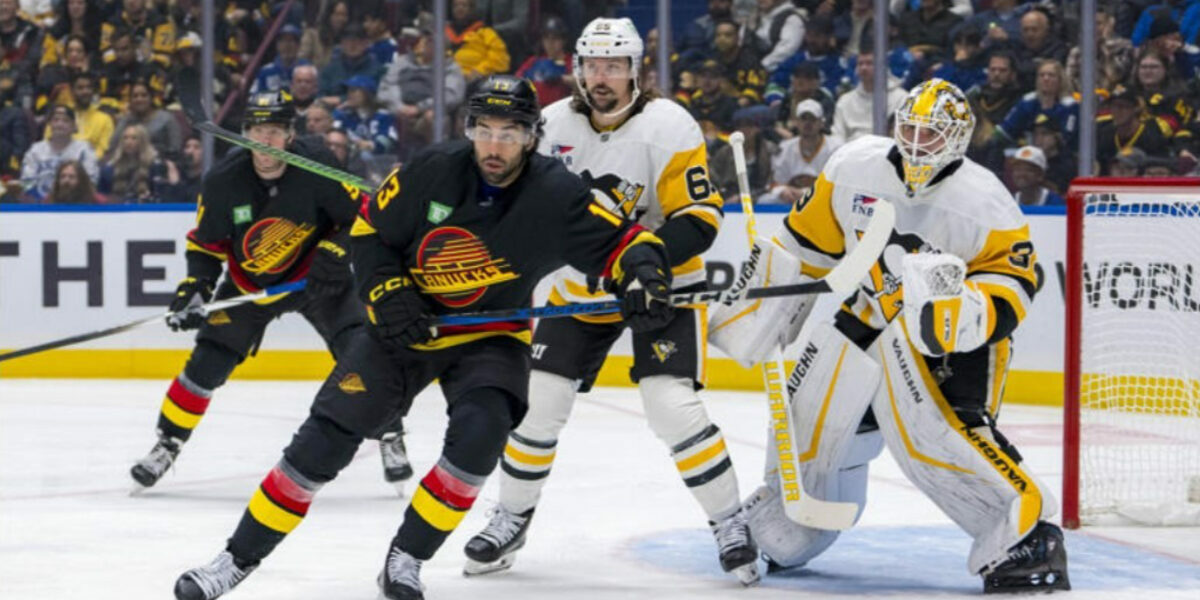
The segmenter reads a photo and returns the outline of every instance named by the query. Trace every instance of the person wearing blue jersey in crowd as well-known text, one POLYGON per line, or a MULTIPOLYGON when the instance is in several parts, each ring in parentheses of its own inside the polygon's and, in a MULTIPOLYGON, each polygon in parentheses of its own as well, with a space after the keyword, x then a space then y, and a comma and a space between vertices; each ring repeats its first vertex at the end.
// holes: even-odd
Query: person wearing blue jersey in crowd
POLYGON ((1028 132, 1035 122, 1038 115, 1045 114, 1055 119, 1062 127, 1063 134, 1069 145, 1073 146, 1077 143, 1079 106, 1072 95, 1071 84, 1065 73, 1063 65, 1056 60, 1048 59, 1043 61, 1037 66, 1035 91, 1027 93, 1012 109, 1001 123, 997 127, 993 137, 1006 145, 1013 145, 1028 132))
POLYGON ((252 92, 272 92, 284 89, 291 91, 291 83, 293 70, 298 66, 311 64, 308 60, 298 57, 301 28, 291 24, 285 24, 280 30, 276 38, 276 48, 277 56, 273 61, 260 69, 253 83, 252 92))
POLYGON ((346 80, 344 84, 348 91, 345 104, 333 112, 334 127, 345 130, 358 148, 365 153, 373 155, 388 154, 394 151, 398 136, 393 115, 379 106, 376 100, 377 83, 375 79, 364 75, 357 75, 346 80))
POLYGON ((845 59, 836 50, 836 41, 833 35, 833 23, 828 17, 816 16, 807 23, 803 48, 782 62, 771 72, 765 100, 769 104, 784 97, 787 93, 791 76, 797 65, 804 63, 813 63, 817 65, 822 75, 822 85, 834 95, 838 94, 840 87, 849 87, 852 72, 845 59))

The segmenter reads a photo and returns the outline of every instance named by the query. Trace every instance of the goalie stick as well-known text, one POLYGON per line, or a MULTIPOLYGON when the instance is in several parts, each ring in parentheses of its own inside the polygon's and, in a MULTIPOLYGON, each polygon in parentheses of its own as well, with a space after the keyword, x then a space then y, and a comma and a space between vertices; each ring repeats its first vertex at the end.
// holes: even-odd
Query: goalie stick
MULTIPOLYGON (((772 342, 771 352, 761 364, 764 388, 766 393, 777 461, 777 473, 785 515, 792 521, 805 526, 830 530, 841 530, 851 527, 858 512, 857 503, 819 500, 804 489, 798 457, 794 451, 796 430, 792 415, 790 401, 786 394, 786 371, 782 346, 777 340, 772 342)), ((746 220, 746 230, 750 248, 756 244, 757 230, 747 171, 744 149, 744 134, 740 131, 732 134, 729 139, 734 161, 741 203, 746 220)))
MULTIPOLYGON (((68 337, 20 349, 0 355, 0 362, 118 334, 158 320, 162 320, 175 313, 168 311, 132 321, 125 324, 91 332, 68 337)), ((300 280, 266 288, 258 292, 215 301, 196 308, 204 314, 236 306, 241 304, 304 289, 306 281, 300 280)))

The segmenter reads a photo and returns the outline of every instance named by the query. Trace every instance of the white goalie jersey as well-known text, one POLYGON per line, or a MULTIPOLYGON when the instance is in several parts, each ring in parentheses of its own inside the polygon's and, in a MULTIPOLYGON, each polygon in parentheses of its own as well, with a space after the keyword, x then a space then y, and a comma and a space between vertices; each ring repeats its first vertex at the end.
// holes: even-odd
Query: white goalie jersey
MULTIPOLYGON (((594 129, 588 117, 571 109, 571 98, 566 98, 544 108, 545 130, 538 152, 557 159, 588 182, 599 202, 620 216, 631 219, 649 230, 656 231, 671 219, 694 219, 698 228, 715 237, 723 219, 722 198, 709 181, 707 152, 703 136, 696 122, 686 110, 670 100, 654 99, 615 129, 604 131, 594 129)), ((568 267, 555 273, 549 302, 557 305, 613 299, 602 290, 590 291, 584 274, 568 267)), ((701 256, 671 255, 675 289, 705 281, 706 272, 701 256)), ((615 322, 621 320, 619 314, 575 317, 590 322, 615 322)), ((671 240, 663 239, 672 253, 671 240)))
POLYGON ((869 329, 881 330, 903 311, 902 260, 907 253, 936 251, 960 257, 966 266, 966 281, 980 290, 989 303, 992 343, 1003 343, 1025 314, 1037 289, 1036 259, 1026 220, 1010 194, 993 174, 966 158, 955 168, 949 167, 933 183, 914 198, 908 198, 899 171, 899 157, 891 137, 866 136, 844 146, 835 153, 808 193, 795 204, 785 222, 787 234, 779 234, 780 242, 802 259, 804 274, 821 278, 853 247, 873 212, 872 204, 884 199, 896 207, 896 224, 890 242, 857 293, 846 301, 841 310, 869 329))

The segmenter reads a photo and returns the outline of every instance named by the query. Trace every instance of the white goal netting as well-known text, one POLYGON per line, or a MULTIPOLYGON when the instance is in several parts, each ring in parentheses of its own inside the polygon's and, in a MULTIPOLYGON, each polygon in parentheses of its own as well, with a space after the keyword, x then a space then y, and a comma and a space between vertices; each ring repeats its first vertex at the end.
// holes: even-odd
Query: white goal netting
POLYGON ((1169 190, 1140 193, 1094 194, 1084 195, 1080 418, 1080 516, 1086 524, 1124 518, 1147 524, 1200 524, 1200 189, 1190 191, 1169 190))

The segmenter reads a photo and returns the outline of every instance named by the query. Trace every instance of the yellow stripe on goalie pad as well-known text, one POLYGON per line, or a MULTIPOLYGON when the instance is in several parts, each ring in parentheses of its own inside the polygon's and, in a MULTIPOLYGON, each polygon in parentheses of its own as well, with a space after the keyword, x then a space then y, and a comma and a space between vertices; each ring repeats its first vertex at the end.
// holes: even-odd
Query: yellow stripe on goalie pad
POLYGON ((449 532, 453 531, 465 516, 466 512, 452 509, 438 500, 422 486, 418 486, 411 503, 415 511, 432 526, 440 531, 449 532))
POLYGON ((185 411, 176 405, 169 397, 165 397, 161 409, 162 414, 172 423, 182 428, 190 430, 194 429, 198 424, 202 418, 202 416, 185 411))
POLYGON ((682 473, 690 470, 717 456, 726 452, 726 446, 723 437, 719 437, 713 445, 685 459, 677 461, 677 468, 682 473))
POLYGON ((269 528, 278 532, 286 534, 295 529, 304 518, 287 511, 277 505, 268 498, 260 487, 256 490, 249 503, 248 510, 257 521, 269 528))
POLYGON ((553 451, 546 455, 536 455, 524 452, 515 448, 512 444, 507 444, 505 450, 505 454, 516 462, 529 465, 538 466, 548 465, 552 463, 556 455, 553 451))

